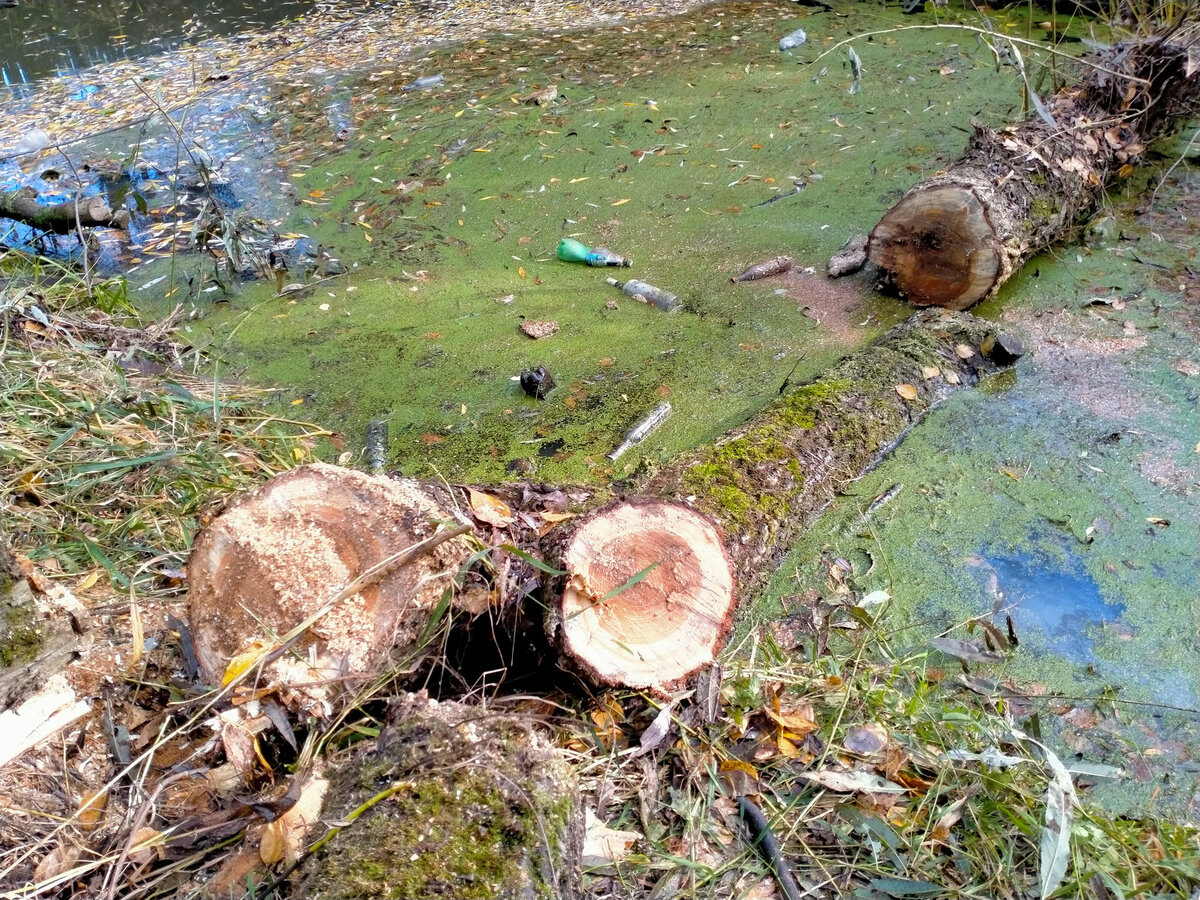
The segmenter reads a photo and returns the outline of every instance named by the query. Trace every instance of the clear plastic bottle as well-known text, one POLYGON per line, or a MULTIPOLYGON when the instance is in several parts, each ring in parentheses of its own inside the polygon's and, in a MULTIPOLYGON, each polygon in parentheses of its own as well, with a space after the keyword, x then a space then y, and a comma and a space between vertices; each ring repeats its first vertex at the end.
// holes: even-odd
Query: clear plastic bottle
POLYGON ((613 278, 607 278, 606 282, 611 285, 619 287, 627 295, 631 297, 653 305, 666 312, 673 312, 682 308, 682 302, 676 295, 642 281, 631 279, 622 283, 613 278))
POLYGON ((588 266, 629 267, 633 266, 630 258, 620 256, 605 247, 596 247, 587 253, 584 260, 588 266))

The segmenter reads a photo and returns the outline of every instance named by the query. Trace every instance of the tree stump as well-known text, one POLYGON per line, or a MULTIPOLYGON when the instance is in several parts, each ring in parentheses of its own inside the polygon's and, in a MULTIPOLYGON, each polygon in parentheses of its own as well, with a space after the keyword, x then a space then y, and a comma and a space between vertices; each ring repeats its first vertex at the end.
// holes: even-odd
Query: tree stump
POLYGON ((993 293, 1033 254, 1069 236, 1075 225, 1092 212, 1110 181, 1129 174, 1152 138, 1174 131, 1183 121, 1200 113, 1200 85, 1195 62, 1197 46, 1152 39, 1120 44, 1087 58, 1088 74, 1079 84, 1059 92, 1049 103, 1047 114, 997 132, 979 123, 965 153, 945 172, 912 188, 877 224, 869 237, 868 254, 901 293, 914 303, 963 311, 993 293))
POLYGON ((645 499, 618 502, 591 514, 571 531, 562 554, 562 567, 567 571, 561 601, 551 619, 552 638, 563 656, 596 683, 663 691, 714 660, 728 633, 735 605, 734 575, 723 537, 711 519, 681 504, 645 499))
MULTIPOLYGON (((197 658, 206 679, 219 684, 233 658, 279 647, 288 631, 328 604, 353 581, 378 564, 434 535, 437 521, 450 518, 419 485, 318 463, 285 472, 234 502, 201 531, 188 564, 190 622, 197 658)), ((469 551, 463 540, 451 540, 418 554, 336 604, 283 654, 269 664, 263 677, 275 683, 300 687, 309 698, 323 697, 327 680, 370 676, 385 668, 392 647, 414 648, 434 608, 469 551)))

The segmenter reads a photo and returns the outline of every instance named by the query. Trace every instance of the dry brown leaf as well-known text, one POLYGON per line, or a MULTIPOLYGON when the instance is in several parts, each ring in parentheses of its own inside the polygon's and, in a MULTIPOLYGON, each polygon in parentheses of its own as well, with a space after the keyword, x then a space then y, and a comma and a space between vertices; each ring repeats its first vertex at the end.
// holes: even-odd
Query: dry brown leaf
POLYGON ((895 386, 896 393, 903 399, 907 401, 914 401, 918 399, 919 395, 918 389, 913 385, 909 383, 902 383, 895 386))
POLYGON ((955 346, 955 354, 961 359, 966 360, 971 358, 977 354, 974 348, 964 343, 961 343, 955 346))
POLYGON ((849 727, 841 744, 851 752, 866 756, 873 755, 881 751, 887 746, 889 738, 887 730, 881 725, 877 723, 868 723, 849 727))
POLYGON ((222 686, 227 685, 233 681, 257 663, 262 657, 275 648, 275 644, 264 641, 256 640, 249 649, 233 657, 228 663, 222 679, 222 686))
POLYGON ((143 827, 136 830, 130 839, 130 850, 127 857, 136 864, 144 864, 150 862, 161 854, 161 848, 164 841, 164 835, 154 828, 143 827))
POLYGON ((951 370, 948 370, 943 373, 945 379, 949 384, 958 385, 961 383, 961 379, 957 373, 951 370))
POLYGON ((265 827, 260 844, 260 858, 268 864, 282 859, 285 863, 290 864, 300 859, 305 849, 305 844, 312 827, 318 822, 329 783, 325 778, 315 777, 305 783, 295 804, 277 819, 265 827), (263 849, 269 834, 275 845, 273 849, 279 854, 270 860, 263 849))
POLYGON ((509 506, 499 499, 485 492, 469 489, 469 500, 472 512, 476 519, 496 527, 505 527, 513 523, 515 519, 509 506))
POLYGON ((253 774, 257 758, 254 746, 254 738, 247 730, 238 724, 224 723, 221 729, 221 739, 226 758, 234 767, 243 780, 248 780, 253 774))
POLYGON ((583 852, 584 859, 611 862, 623 859, 630 851, 633 845, 644 837, 640 832, 616 830, 609 827, 597 818, 591 809, 586 809, 586 827, 583 852))
POLYGON ((936 378, 941 374, 941 370, 935 366, 923 366, 922 373, 925 380, 930 380, 936 378))
POLYGON ((216 873, 205 885, 204 893, 206 897, 221 898, 243 896, 247 886, 247 877, 262 867, 258 852, 250 847, 242 847, 225 860, 216 873))
POLYGON ((34 882, 38 883, 54 879, 71 869, 79 859, 82 854, 82 849, 74 845, 64 844, 59 844, 39 861, 34 871, 34 882))

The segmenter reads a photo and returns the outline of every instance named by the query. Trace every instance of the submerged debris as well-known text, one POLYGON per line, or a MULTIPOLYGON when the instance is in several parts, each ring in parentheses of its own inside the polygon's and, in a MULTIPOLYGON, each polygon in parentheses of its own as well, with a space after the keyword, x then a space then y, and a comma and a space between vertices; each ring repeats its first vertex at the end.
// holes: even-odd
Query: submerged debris
POLYGON ((546 395, 554 388, 555 383, 552 377, 544 366, 539 366, 533 369, 522 372, 519 378, 521 387, 527 395, 536 399, 545 399, 546 395))
POLYGON ((783 255, 761 262, 751 266, 738 275, 729 279, 734 283, 759 279, 783 273, 789 271, 793 265, 793 259, 789 256, 783 255))

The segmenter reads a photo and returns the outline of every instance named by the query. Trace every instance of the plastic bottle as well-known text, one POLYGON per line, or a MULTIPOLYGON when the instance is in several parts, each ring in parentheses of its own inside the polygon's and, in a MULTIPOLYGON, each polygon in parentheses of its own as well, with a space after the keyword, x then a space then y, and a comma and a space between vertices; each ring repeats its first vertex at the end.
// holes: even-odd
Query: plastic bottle
POLYGON ((621 444, 606 456, 613 461, 647 437, 665 421, 672 411, 672 405, 668 402, 663 402, 657 406, 628 432, 621 444))
POLYGON ((597 247, 588 252, 584 261, 590 266, 605 267, 631 267, 633 262, 630 258, 618 256, 606 247, 597 247))
POLYGON ((642 281, 631 279, 621 283, 613 278, 607 278, 606 282, 611 285, 619 287, 627 295, 642 302, 650 303, 662 310, 668 312, 676 311, 682 307, 682 303, 677 296, 647 283, 642 281))
POLYGON ((557 249, 557 255, 560 260, 571 262, 586 262, 589 254, 593 252, 590 248, 578 241, 570 238, 562 238, 557 249))
POLYGON ((786 51, 803 45, 807 40, 807 35, 804 29, 799 28, 785 36, 780 41, 779 46, 781 51, 786 51))

